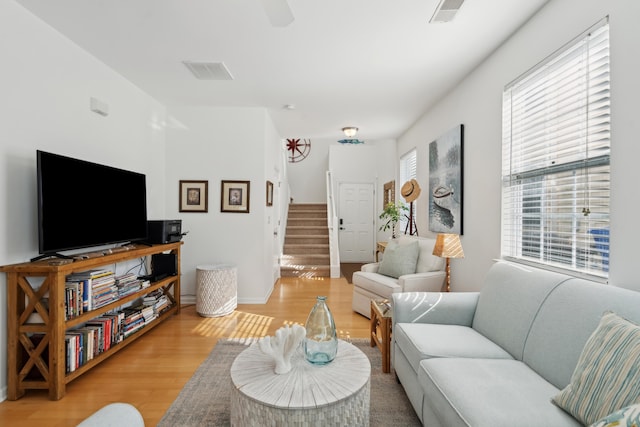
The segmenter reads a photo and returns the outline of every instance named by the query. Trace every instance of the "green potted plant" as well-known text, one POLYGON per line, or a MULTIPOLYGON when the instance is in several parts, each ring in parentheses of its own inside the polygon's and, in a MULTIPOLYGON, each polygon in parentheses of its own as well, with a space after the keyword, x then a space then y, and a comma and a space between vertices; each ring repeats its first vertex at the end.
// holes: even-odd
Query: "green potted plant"
POLYGON ((396 226, 401 217, 403 213, 408 211, 408 207, 403 203, 399 201, 395 203, 390 201, 384 208, 383 212, 379 215, 379 219, 386 221, 380 226, 379 230, 383 231, 392 230, 392 239, 396 237, 396 226))

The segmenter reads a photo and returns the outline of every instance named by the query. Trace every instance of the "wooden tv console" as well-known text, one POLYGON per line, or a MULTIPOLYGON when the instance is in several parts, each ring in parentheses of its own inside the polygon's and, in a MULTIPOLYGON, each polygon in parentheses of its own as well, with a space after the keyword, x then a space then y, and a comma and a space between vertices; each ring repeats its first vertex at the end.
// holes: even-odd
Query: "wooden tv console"
POLYGON ((180 249, 182 242, 149 246, 131 245, 127 250, 108 252, 71 262, 61 263, 49 259, 0 267, 0 271, 7 274, 8 368, 8 400, 17 400, 29 389, 48 389, 50 400, 60 400, 65 394, 66 384, 130 344, 174 314, 180 313, 180 249), (177 275, 168 277, 153 283, 148 287, 98 308, 65 321, 65 284, 67 275, 92 269, 165 252, 177 254, 177 275), (68 329, 73 328, 159 289, 169 298, 171 307, 154 320, 70 373, 65 372, 65 334, 68 329), (28 323, 29 317, 37 312, 43 323, 28 323), (48 309, 41 299, 48 293, 48 309), (38 341, 31 340, 34 335, 39 337, 38 341), (34 370, 38 375, 33 378, 34 370))

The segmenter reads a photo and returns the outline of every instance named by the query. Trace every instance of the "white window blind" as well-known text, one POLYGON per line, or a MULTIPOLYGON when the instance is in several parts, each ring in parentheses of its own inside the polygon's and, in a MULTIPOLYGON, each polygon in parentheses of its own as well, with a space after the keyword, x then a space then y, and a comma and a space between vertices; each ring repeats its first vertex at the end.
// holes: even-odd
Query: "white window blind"
MULTIPOLYGON (((406 182, 417 177, 417 152, 415 148, 405 154, 400 158, 399 183, 400 189, 405 182, 406 182)), ((406 232, 408 235, 408 217, 403 216, 398 224, 398 231, 402 233, 406 232)), ((405 202, 401 194, 397 192, 399 196, 397 201, 405 202)), ((416 214, 416 203, 414 203, 414 219, 416 214)))
POLYGON ((558 268, 607 277, 609 268, 609 198, 610 192, 609 163, 610 143, 609 24, 604 20, 506 87, 503 94, 502 257, 529 262, 540 263, 558 268))

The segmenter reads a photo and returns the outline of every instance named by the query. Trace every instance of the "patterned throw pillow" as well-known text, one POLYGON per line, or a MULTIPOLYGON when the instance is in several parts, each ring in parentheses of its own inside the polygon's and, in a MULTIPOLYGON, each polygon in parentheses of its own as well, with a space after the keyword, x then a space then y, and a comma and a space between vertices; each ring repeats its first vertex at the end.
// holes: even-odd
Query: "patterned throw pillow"
POLYGON ((637 404, 626 407, 615 412, 598 421, 590 426, 591 427, 640 427, 640 404, 637 404))
POLYGON ((570 384, 553 398, 553 402, 587 426, 592 424, 618 409, 640 402, 640 326, 620 317, 614 313, 607 312, 602 317, 598 326, 587 341, 572 375, 570 384))
POLYGON ((416 265, 419 253, 419 246, 417 241, 412 242, 400 245, 394 241, 390 241, 384 251, 383 258, 379 266, 377 273, 396 278, 406 274, 413 274, 416 270, 416 265))

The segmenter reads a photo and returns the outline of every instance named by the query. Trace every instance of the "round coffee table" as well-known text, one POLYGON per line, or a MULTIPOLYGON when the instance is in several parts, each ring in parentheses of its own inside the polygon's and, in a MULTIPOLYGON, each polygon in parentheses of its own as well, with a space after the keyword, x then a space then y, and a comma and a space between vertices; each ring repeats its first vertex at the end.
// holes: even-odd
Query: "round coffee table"
POLYGON ((275 364, 269 356, 263 354, 256 342, 235 358, 230 371, 232 383, 231 402, 231 426, 309 425, 336 425, 369 426, 370 388, 370 362, 364 353, 351 344, 340 339, 336 358, 327 365, 314 365, 306 361, 301 348, 292 357, 292 369, 288 374, 279 375, 274 372, 275 364))

